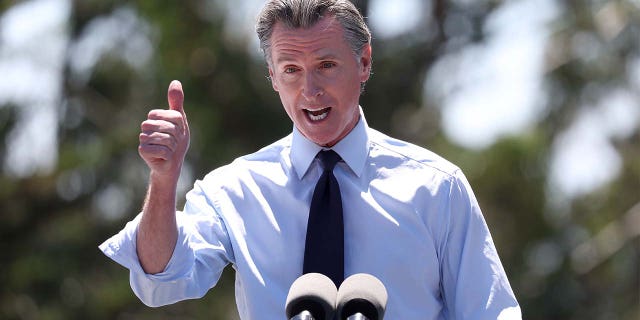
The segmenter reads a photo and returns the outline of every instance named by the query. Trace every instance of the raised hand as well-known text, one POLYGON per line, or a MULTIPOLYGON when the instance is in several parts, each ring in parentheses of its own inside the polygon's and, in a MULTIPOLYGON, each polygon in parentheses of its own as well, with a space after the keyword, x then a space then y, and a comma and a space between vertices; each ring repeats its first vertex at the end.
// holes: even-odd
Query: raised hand
POLYGON ((148 273, 157 273, 163 271, 171 257, 177 239, 176 212, 176 191, 179 175, 190 140, 189 128, 184 110, 184 96, 181 83, 175 80, 169 84, 168 95, 169 109, 150 110, 147 119, 141 125, 139 153, 151 170, 148 192, 143 209, 143 214, 138 227, 137 240, 137 252, 141 266, 148 273))
POLYGON ((184 111, 184 95, 181 83, 175 80, 170 83, 168 90, 168 97, 169 109, 156 109, 149 112, 148 117, 141 125, 141 132, 139 136, 139 153, 151 170, 151 174, 163 179, 170 179, 177 182, 184 159, 190 140, 190 134, 186 115, 184 111))

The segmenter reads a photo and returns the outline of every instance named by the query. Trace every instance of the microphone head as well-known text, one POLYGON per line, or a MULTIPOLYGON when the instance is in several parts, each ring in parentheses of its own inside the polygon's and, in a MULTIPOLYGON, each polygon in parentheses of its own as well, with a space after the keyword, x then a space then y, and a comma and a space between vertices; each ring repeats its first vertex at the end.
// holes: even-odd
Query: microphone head
POLYGON ((323 274, 315 273, 309 273, 303 275, 294 281, 289 290, 287 297, 285 310, 288 320, 304 311, 309 311, 315 320, 333 319, 335 312, 337 289, 332 280, 323 274))
POLYGON ((386 289, 384 285, 379 279, 372 275, 362 273, 355 274, 345 279, 341 285, 337 295, 337 320, 344 320, 355 314, 360 313, 370 320, 379 320, 383 319, 388 297, 386 289))

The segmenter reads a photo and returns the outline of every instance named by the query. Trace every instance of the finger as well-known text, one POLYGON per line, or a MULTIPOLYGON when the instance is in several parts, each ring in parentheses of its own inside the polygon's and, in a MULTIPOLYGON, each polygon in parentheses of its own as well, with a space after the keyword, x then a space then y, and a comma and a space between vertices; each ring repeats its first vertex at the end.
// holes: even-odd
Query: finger
POLYGON ((156 161, 160 160, 165 161, 169 160, 171 152, 167 147, 158 145, 142 144, 138 146, 139 153, 143 159, 147 160, 156 161))
POLYGON ((168 100, 170 109, 173 110, 178 111, 184 114, 183 104, 184 102, 184 95, 181 83, 177 80, 173 80, 170 84, 168 90, 168 100))
POLYGON ((142 122, 141 127, 141 132, 160 132, 169 134, 174 135, 178 132, 178 124, 170 121, 164 120, 159 120, 149 119, 142 122))
POLYGON ((169 134, 156 132, 142 132, 139 136, 139 141, 141 145, 148 145, 159 146, 168 148, 168 150, 172 152, 176 150, 177 146, 177 142, 173 136, 169 134))
POLYGON ((186 115, 177 111, 173 110, 166 110, 156 109, 152 110, 148 113, 148 117, 146 121, 165 121, 173 125, 177 128, 181 130, 185 130, 187 126, 186 115))
POLYGON ((184 118, 182 114, 179 112, 175 110, 159 109, 154 109, 148 112, 147 118, 150 120, 163 120, 173 122, 180 122, 182 118, 184 118))

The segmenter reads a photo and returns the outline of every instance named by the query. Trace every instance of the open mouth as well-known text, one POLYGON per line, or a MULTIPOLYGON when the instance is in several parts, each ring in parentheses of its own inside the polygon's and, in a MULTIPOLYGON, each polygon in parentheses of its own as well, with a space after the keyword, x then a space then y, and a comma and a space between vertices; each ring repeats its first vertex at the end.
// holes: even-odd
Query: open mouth
POLYGON ((331 107, 325 107, 327 108, 311 109, 305 109, 305 111, 308 115, 311 120, 314 121, 319 121, 325 119, 328 115, 330 111, 331 107))

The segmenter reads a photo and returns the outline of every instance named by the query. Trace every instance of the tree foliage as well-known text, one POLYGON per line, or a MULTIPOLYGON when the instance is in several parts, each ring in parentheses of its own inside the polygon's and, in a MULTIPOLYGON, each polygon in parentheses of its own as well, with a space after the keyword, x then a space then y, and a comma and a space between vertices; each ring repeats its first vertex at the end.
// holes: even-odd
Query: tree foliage
MULTIPOLYGON (((231 36, 224 1, 74 1, 67 27, 69 58, 85 39, 115 39, 90 67, 80 68, 72 57, 65 61, 62 76, 62 97, 57 107, 60 121, 55 169, 20 178, 5 172, 0 177, 0 247, 4 253, 0 261, 0 319, 232 319, 236 317, 233 287, 233 269, 226 270, 219 284, 202 299, 154 309, 143 306, 130 290, 127 271, 103 256, 96 247, 137 214, 146 189, 147 169, 137 154, 138 127, 151 108, 166 108, 166 89, 171 79, 180 79, 185 89, 185 107, 193 135, 181 186, 181 198, 193 182, 211 170, 289 133, 292 126, 270 85, 265 64, 244 38, 231 36), (108 21, 115 21, 114 38, 95 31, 108 21)), ((482 150, 469 150, 453 144, 442 131, 440 106, 424 92, 426 74, 444 51, 484 42, 487 35, 482 26, 502 1, 453 1, 433 0, 429 9, 430 22, 397 37, 380 39, 374 36, 374 73, 361 100, 370 126, 433 150, 459 165, 469 176, 526 319, 637 319, 640 314, 640 205, 640 134, 637 126, 631 135, 611 139, 622 163, 619 176, 597 190, 568 200, 564 205, 553 204, 554 191, 549 188, 551 158, 555 142, 600 93, 612 88, 625 87, 640 102, 640 75, 632 66, 640 60, 640 18, 638 1, 557 1, 565 10, 553 25, 546 64, 545 84, 548 89, 547 113, 532 128, 505 138, 482 150), (461 44, 444 32, 448 16, 462 15, 472 24, 471 35, 461 44)), ((23 105, 8 103, 0 107, 0 135, 8 142, 23 105)), ((21 3, 1 2, 5 12, 21 3)), ((365 13, 370 1, 355 1, 365 13)), ((0 144, 0 154, 7 154, 7 144, 0 144)))

